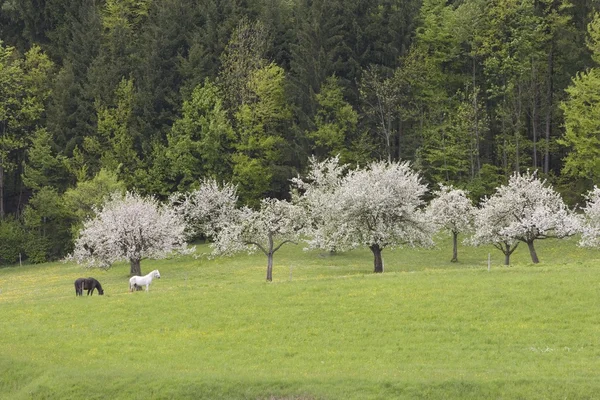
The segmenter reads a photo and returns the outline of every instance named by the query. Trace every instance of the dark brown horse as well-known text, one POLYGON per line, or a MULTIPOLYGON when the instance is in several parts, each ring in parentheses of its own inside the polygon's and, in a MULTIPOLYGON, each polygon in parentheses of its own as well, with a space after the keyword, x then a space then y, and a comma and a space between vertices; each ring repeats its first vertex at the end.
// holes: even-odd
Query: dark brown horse
POLYGON ((99 281, 91 277, 87 278, 79 278, 74 282, 76 294, 76 296, 82 296, 83 290, 87 290, 87 295, 93 295, 94 289, 97 289, 99 295, 103 295, 104 293, 103 289, 99 281))

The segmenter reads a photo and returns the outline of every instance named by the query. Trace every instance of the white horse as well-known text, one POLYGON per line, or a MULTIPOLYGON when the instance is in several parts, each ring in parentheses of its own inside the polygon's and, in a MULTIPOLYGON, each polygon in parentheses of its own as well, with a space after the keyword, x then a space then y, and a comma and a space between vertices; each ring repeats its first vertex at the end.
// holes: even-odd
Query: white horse
POLYGON ((154 270, 143 277, 139 276, 134 276, 130 278, 129 282, 130 292, 134 291, 138 286, 146 285, 146 290, 148 293, 150 283, 152 282, 153 278, 160 278, 160 274, 158 270, 154 270))

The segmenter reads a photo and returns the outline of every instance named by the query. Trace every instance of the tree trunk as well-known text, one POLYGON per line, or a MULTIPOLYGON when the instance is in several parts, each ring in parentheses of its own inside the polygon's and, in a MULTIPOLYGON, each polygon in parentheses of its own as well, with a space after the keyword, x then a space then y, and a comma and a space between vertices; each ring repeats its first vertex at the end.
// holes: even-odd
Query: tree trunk
POLYGON ((499 248, 501 249, 505 256, 505 265, 508 266, 510 265, 510 258, 511 254, 515 251, 518 245, 518 241, 512 249, 511 248, 510 244, 506 243, 502 243, 502 244, 499 248))
POLYGON ((504 264, 505 266, 509 266, 510 264, 510 256, 512 253, 511 248, 510 250, 510 245, 506 244, 504 244, 502 245, 504 256, 505 254, 505 260, 504 264))
MULTIPOLYGON (((480 161, 480 157, 479 150, 480 142, 478 125, 479 123, 478 100, 478 92, 476 84, 476 58, 477 57, 473 56, 472 61, 472 73, 473 95, 474 130, 475 142, 475 149, 471 149, 471 161, 475 155, 476 155, 476 165, 472 160, 471 163, 471 179, 474 179, 476 175, 478 175, 481 168, 480 161)), ((473 147, 473 142, 471 139, 471 147, 473 147)))
POLYGON ((533 263, 535 264, 539 263, 539 260, 535 249, 533 239, 532 241, 528 242, 527 243, 531 257, 533 263))
POLYGON ((4 160, 0 159, 0 219, 4 218, 5 214, 4 203, 4 169, 2 165, 1 165, 3 161, 4 160))
POLYGON ((521 120, 522 108, 522 88, 520 82, 518 85, 518 95, 517 106, 516 119, 514 131, 515 143, 515 171, 520 172, 520 142, 519 138, 521 125, 519 121, 521 120))
POLYGON ((141 269, 141 260, 130 260, 130 276, 142 276, 141 269))
POLYGON ((550 146, 551 128, 552 113, 553 99, 553 69, 554 65, 553 58, 553 53, 554 47, 552 42, 551 47, 548 53, 547 81, 546 120, 545 139, 544 160, 543 171, 546 175, 549 171, 549 164, 550 154, 549 150, 550 146))
POLYGON ((380 246, 376 244, 370 246, 370 248, 374 255, 374 273, 383 273, 384 271, 382 255, 381 254, 382 250, 380 246))
POLYGON ((267 270, 266 281, 271 283, 272 279, 273 259, 273 253, 271 252, 270 251, 267 255, 268 262, 267 266, 267 270))
POLYGON ((457 241, 458 233, 456 232, 452 232, 453 236, 453 256, 451 260, 451 262, 456 262, 458 261, 457 254, 457 241))
POLYGON ((396 157, 397 155, 397 160, 401 160, 401 154, 402 154, 401 150, 403 130, 404 129, 401 118, 398 123, 397 142, 397 150, 396 157))
POLYGON ((535 72, 534 61, 532 58, 532 82, 533 88, 532 111, 531 120, 532 124, 533 146, 533 168, 536 169, 538 165, 537 154, 537 121, 537 109, 538 101, 537 92, 538 94, 535 72))

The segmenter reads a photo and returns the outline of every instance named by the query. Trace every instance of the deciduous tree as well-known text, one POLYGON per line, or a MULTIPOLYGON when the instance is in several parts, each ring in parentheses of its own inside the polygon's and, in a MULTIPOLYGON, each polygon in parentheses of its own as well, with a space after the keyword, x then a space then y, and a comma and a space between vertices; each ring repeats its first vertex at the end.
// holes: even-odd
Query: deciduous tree
POLYGON ((225 183, 221 185, 214 179, 205 179, 200 184, 199 188, 190 192, 182 193, 175 193, 169 197, 170 202, 178 214, 182 216, 186 222, 188 235, 193 238, 201 235, 205 237, 212 238, 216 237, 225 220, 236 212, 236 204, 238 199, 237 192, 237 187, 229 183, 225 183))
POLYGON ((318 94, 316 94, 316 99, 318 106, 315 118, 316 130, 307 133, 308 138, 315 142, 313 148, 317 155, 327 157, 333 157, 339 154, 343 162, 348 162, 355 161, 361 158, 360 154, 355 155, 352 148, 353 144, 353 140, 356 135, 358 120, 358 114, 348 102, 344 99, 342 89, 337 78, 331 75, 322 85, 318 94))
MULTIPOLYGON (((313 243, 320 245, 325 244, 328 250, 333 246, 340 250, 367 247, 374 253, 374 273, 384 272, 382 249, 408 245, 431 245, 434 228, 421 208, 424 204, 423 196, 427 190, 426 185, 422 183, 419 174, 411 169, 408 162, 373 162, 364 168, 358 168, 349 171, 333 189, 328 197, 327 212, 322 214, 324 227, 316 229, 332 235, 313 243)), ((321 174, 319 170, 323 165, 313 164, 313 175, 321 174)), ((319 190, 319 180, 308 182, 315 190, 319 190)), ((334 177, 337 173, 335 167, 331 169, 334 177)), ((323 186, 329 191, 328 186, 323 186)))
POLYGON ((475 213, 475 209, 472 204, 471 200, 467 197, 467 193, 463 190, 441 184, 438 191, 433 192, 434 198, 429 204, 428 211, 430 217, 439 227, 450 232, 453 239, 453 254, 451 262, 458 262, 457 240, 460 233, 469 232, 473 226, 473 220, 475 213))
POLYGON ((85 264, 89 267, 109 268, 116 261, 130 261, 130 275, 141 275, 141 261, 145 258, 152 258, 159 259, 175 252, 182 253, 188 251, 184 235, 185 225, 184 220, 171 208, 161 204, 153 197, 143 197, 135 193, 128 192, 124 195, 117 192, 112 195, 97 212, 95 217, 86 221, 75 244, 75 248, 69 258, 80 264, 85 264))
MULTIPOLYGON (((573 79, 571 85, 567 88, 568 98, 561 105, 565 118, 565 133, 560 143, 571 148, 571 150, 566 157, 563 172, 571 177, 582 177, 595 183, 600 177, 600 140, 597 133, 600 129, 600 68, 596 66, 578 74, 573 79)), ((600 63, 600 14, 595 14, 593 21, 589 24, 588 29, 589 36, 588 45, 592 51, 594 60, 596 64, 600 63)))
POLYGON ((533 173, 528 172, 523 174, 515 173, 511 176, 508 184, 498 187, 492 196, 484 199, 476 215, 475 225, 476 229, 472 241, 475 245, 484 244, 492 244, 505 254, 505 265, 509 265, 510 256, 520 242, 526 243, 533 263, 540 263, 534 245, 535 241, 552 237, 557 238, 569 237, 579 231, 579 220, 571 210, 567 208, 559 194, 533 173))
POLYGON ((336 212, 336 195, 348 166, 339 162, 339 156, 320 161, 314 156, 309 159, 309 167, 307 175, 303 178, 298 177, 291 180, 293 185, 292 196, 294 202, 305 209, 308 219, 305 229, 309 236, 305 239, 311 248, 320 248, 333 253, 343 241, 338 235, 344 235, 345 231, 338 228, 344 224, 342 213, 336 212))
POLYGON ((214 255, 229 255, 237 252, 246 251, 250 254, 258 249, 267 256, 267 271, 266 278, 268 282, 272 281, 273 259, 274 253, 280 249, 286 243, 298 243, 306 219, 303 210, 299 207, 289 202, 275 199, 262 199, 259 210, 254 210, 247 207, 243 207, 228 215, 220 224, 221 228, 212 244, 214 255))
POLYGON ((239 186, 240 196, 246 203, 256 205, 260 199, 273 194, 277 186, 291 177, 291 173, 286 173, 286 155, 284 151, 290 144, 286 139, 286 134, 293 124, 292 113, 285 95, 285 74, 282 68, 273 63, 263 68, 253 72, 247 84, 250 92, 254 94, 256 100, 242 105, 236 114, 237 126, 240 138, 236 144, 236 151, 232 157, 233 161, 233 182, 239 186))
POLYGON ((23 158, 23 153, 28 146, 30 137, 34 132, 45 109, 45 101, 50 93, 49 77, 53 64, 37 45, 33 47, 22 58, 13 47, 4 47, 0 40, 0 218, 4 217, 5 211, 4 204, 5 172, 11 171, 17 168, 23 158))
POLYGON ((179 190, 185 190, 203 177, 212 178, 222 180, 231 178, 231 143, 234 138, 234 132, 222 99, 222 95, 217 85, 207 80, 201 85, 197 86, 192 93, 191 98, 183 103, 183 116, 175 122, 168 136, 167 156, 171 164, 174 177, 178 183, 179 190))

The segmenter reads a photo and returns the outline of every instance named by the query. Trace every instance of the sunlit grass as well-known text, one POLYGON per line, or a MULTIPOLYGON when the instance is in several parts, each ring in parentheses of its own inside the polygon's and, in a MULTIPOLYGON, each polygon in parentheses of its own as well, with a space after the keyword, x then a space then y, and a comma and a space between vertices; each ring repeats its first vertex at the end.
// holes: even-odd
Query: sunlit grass
POLYGON ((537 245, 541 264, 532 265, 525 245, 514 253, 511 267, 502 267, 503 255, 493 248, 459 248, 459 263, 451 263, 450 243, 445 238, 439 248, 384 250, 385 274, 372 274, 372 257, 368 249, 333 255, 302 251, 300 246, 284 246, 275 256, 274 283, 265 283, 266 258, 260 254, 210 260, 189 258, 142 262, 143 273, 159 268, 162 279, 153 281, 149 292, 128 293, 128 264, 118 265, 106 272, 61 263, 0 268, 0 398, 14 399, 43 398, 122 398, 290 399, 485 398, 594 398, 600 391, 600 338, 599 298, 600 252, 577 248, 574 241, 542 241, 537 245), (95 276, 105 289, 105 296, 75 298, 73 282, 77 277, 95 276), (487 269, 488 252, 491 256, 491 270, 487 269))

